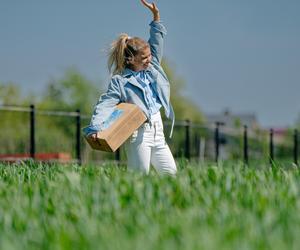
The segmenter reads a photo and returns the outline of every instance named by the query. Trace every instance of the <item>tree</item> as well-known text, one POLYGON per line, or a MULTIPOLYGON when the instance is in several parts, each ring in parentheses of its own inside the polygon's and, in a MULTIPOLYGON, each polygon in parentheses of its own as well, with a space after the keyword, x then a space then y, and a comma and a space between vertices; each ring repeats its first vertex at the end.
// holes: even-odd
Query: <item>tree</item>
MULTIPOLYGON (((72 111, 80 109, 83 114, 92 114, 92 107, 96 102, 100 92, 99 88, 85 77, 76 69, 70 67, 61 79, 52 79, 47 86, 45 92, 40 96, 35 96, 31 94, 25 97, 22 96, 20 88, 15 84, 11 83, 5 84, 0 84, 0 104, 5 105, 13 105, 28 106, 35 103, 37 110, 49 110, 72 111)), ((45 116, 37 112, 36 117, 36 134, 37 152, 64 151, 69 152, 74 149, 75 125, 75 117, 45 116)), ((29 152, 29 113, 6 111, 1 111, 1 117, 0 130, 6 132, 0 134, 0 142, 1 153, 29 152)), ((90 122, 83 120, 82 124, 90 122)))
MULTIPOLYGON (((28 137, 28 113, 0 110, 0 115, 1 119, 0 126, 0 153, 14 153, 28 151, 28 144, 25 142, 28 137)), ((18 85, 12 82, 0 84, 0 105, 15 105, 24 106, 24 99, 22 96, 20 88, 18 85)))
POLYGON ((76 68, 70 68, 65 72, 64 76, 60 79, 52 79, 49 83, 43 96, 43 100, 39 104, 40 107, 49 109, 66 110, 73 111, 79 108, 83 114, 91 114, 91 108, 96 102, 99 97, 100 93, 100 87, 97 86, 80 73, 76 68))
POLYGON ((20 105, 22 101, 21 95, 21 91, 19 87, 14 83, 13 82, 9 82, 6 84, 0 83, 0 105, 20 105))
MULTIPOLYGON (((100 87, 98 87, 75 68, 69 68, 64 74, 62 78, 56 79, 51 79, 48 84, 40 102, 37 103, 37 108, 41 110, 45 109, 47 110, 68 111, 73 112, 78 109, 80 110, 81 114, 86 115, 92 114, 92 109, 100 94, 100 87)), ((48 138, 47 141, 53 141, 53 137, 55 138, 53 143, 56 144, 60 143, 60 146, 64 148, 74 148, 75 126, 75 121, 74 117, 62 117, 54 116, 50 117, 44 116, 39 118, 40 124, 43 124, 39 129, 40 138, 48 138), (50 129, 53 136, 48 137, 50 129)), ((82 119, 82 126, 86 125, 90 122, 90 118, 86 119, 82 119)))

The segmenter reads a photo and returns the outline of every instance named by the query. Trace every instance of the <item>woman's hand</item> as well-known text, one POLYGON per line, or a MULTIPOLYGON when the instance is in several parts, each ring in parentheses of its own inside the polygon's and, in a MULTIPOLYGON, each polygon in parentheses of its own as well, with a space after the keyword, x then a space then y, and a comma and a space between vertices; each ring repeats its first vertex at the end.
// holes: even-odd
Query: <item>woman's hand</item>
POLYGON ((155 3, 149 3, 145 0, 141 0, 142 4, 148 8, 152 12, 153 16, 153 20, 156 21, 160 21, 160 17, 159 10, 156 5, 155 3))
POLYGON ((94 133, 89 136, 93 141, 96 141, 97 137, 97 133, 94 133))

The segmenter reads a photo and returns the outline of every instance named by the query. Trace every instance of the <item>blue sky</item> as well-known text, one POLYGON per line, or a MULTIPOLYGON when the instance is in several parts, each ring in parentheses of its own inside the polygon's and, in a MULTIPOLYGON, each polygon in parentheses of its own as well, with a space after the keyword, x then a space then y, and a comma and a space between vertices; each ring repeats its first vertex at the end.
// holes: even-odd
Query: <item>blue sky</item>
MULTIPOLYGON (((165 44, 165 56, 178 73, 186 82, 186 94, 205 112, 212 113, 219 112, 229 107, 234 113, 255 112, 260 123, 265 126, 285 126, 294 124, 300 110, 299 99, 300 83, 300 0, 197 0, 183 1, 157 0, 157 4, 160 9, 162 19, 168 31, 165 44)), ((106 55, 105 50, 113 39, 120 33, 125 32, 132 36, 148 37, 148 25, 151 20, 151 13, 142 6, 138 0, 116 0, 102 1, 57 0, 47 1, 29 0, 25 1, 9 0, 0 0, 0 82, 5 83, 12 81, 21 86, 23 90, 38 93, 43 90, 51 78, 59 78, 68 67, 75 66, 88 78, 97 83, 107 85, 109 78, 106 66, 106 55)))

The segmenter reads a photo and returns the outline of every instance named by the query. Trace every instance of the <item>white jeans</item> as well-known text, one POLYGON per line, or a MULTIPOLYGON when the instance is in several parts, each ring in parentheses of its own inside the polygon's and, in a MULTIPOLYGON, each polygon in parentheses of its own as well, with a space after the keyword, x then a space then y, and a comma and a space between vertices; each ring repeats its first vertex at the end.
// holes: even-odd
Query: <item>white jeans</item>
POLYGON ((125 144, 125 148, 127 156, 127 166, 128 170, 139 171, 148 174, 150 169, 150 162, 154 167, 159 174, 164 174, 175 175, 177 171, 176 165, 172 154, 165 140, 163 129, 163 125, 161 117, 160 112, 159 112, 152 116, 151 120, 152 124, 148 123, 143 124, 140 128, 133 133, 131 137, 128 138, 125 144))

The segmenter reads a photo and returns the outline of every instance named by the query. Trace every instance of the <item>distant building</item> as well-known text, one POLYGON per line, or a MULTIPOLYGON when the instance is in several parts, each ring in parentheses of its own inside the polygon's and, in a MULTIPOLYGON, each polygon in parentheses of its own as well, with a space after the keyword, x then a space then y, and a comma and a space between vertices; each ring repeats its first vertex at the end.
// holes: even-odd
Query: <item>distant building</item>
POLYGON ((216 121, 217 122, 222 122, 226 128, 232 129, 237 128, 243 127, 245 124, 249 129, 254 130, 259 128, 259 125, 257 121, 256 116, 254 113, 247 113, 233 114, 229 109, 225 109, 223 112, 216 114, 205 114, 206 122, 207 125, 212 127, 215 126, 216 121))
MULTIPOLYGON (((206 126, 214 129, 217 121, 223 124, 220 128, 220 138, 223 138, 223 144, 221 139, 221 144, 219 150, 219 159, 224 159, 222 160, 228 159, 229 155, 231 155, 234 142, 233 138, 242 134, 244 124, 248 127, 248 137, 256 137, 254 130, 255 131, 261 129, 257 121, 255 113, 247 113, 233 114, 229 109, 225 109, 223 112, 214 114, 205 114, 206 126)), ((215 142, 213 137, 209 139, 206 143, 207 156, 213 157, 214 152, 215 142)))
POLYGON ((287 137, 288 139, 288 135, 289 129, 287 128, 280 128, 276 127, 278 128, 273 128, 273 140, 274 144, 283 144, 288 142, 287 137))

